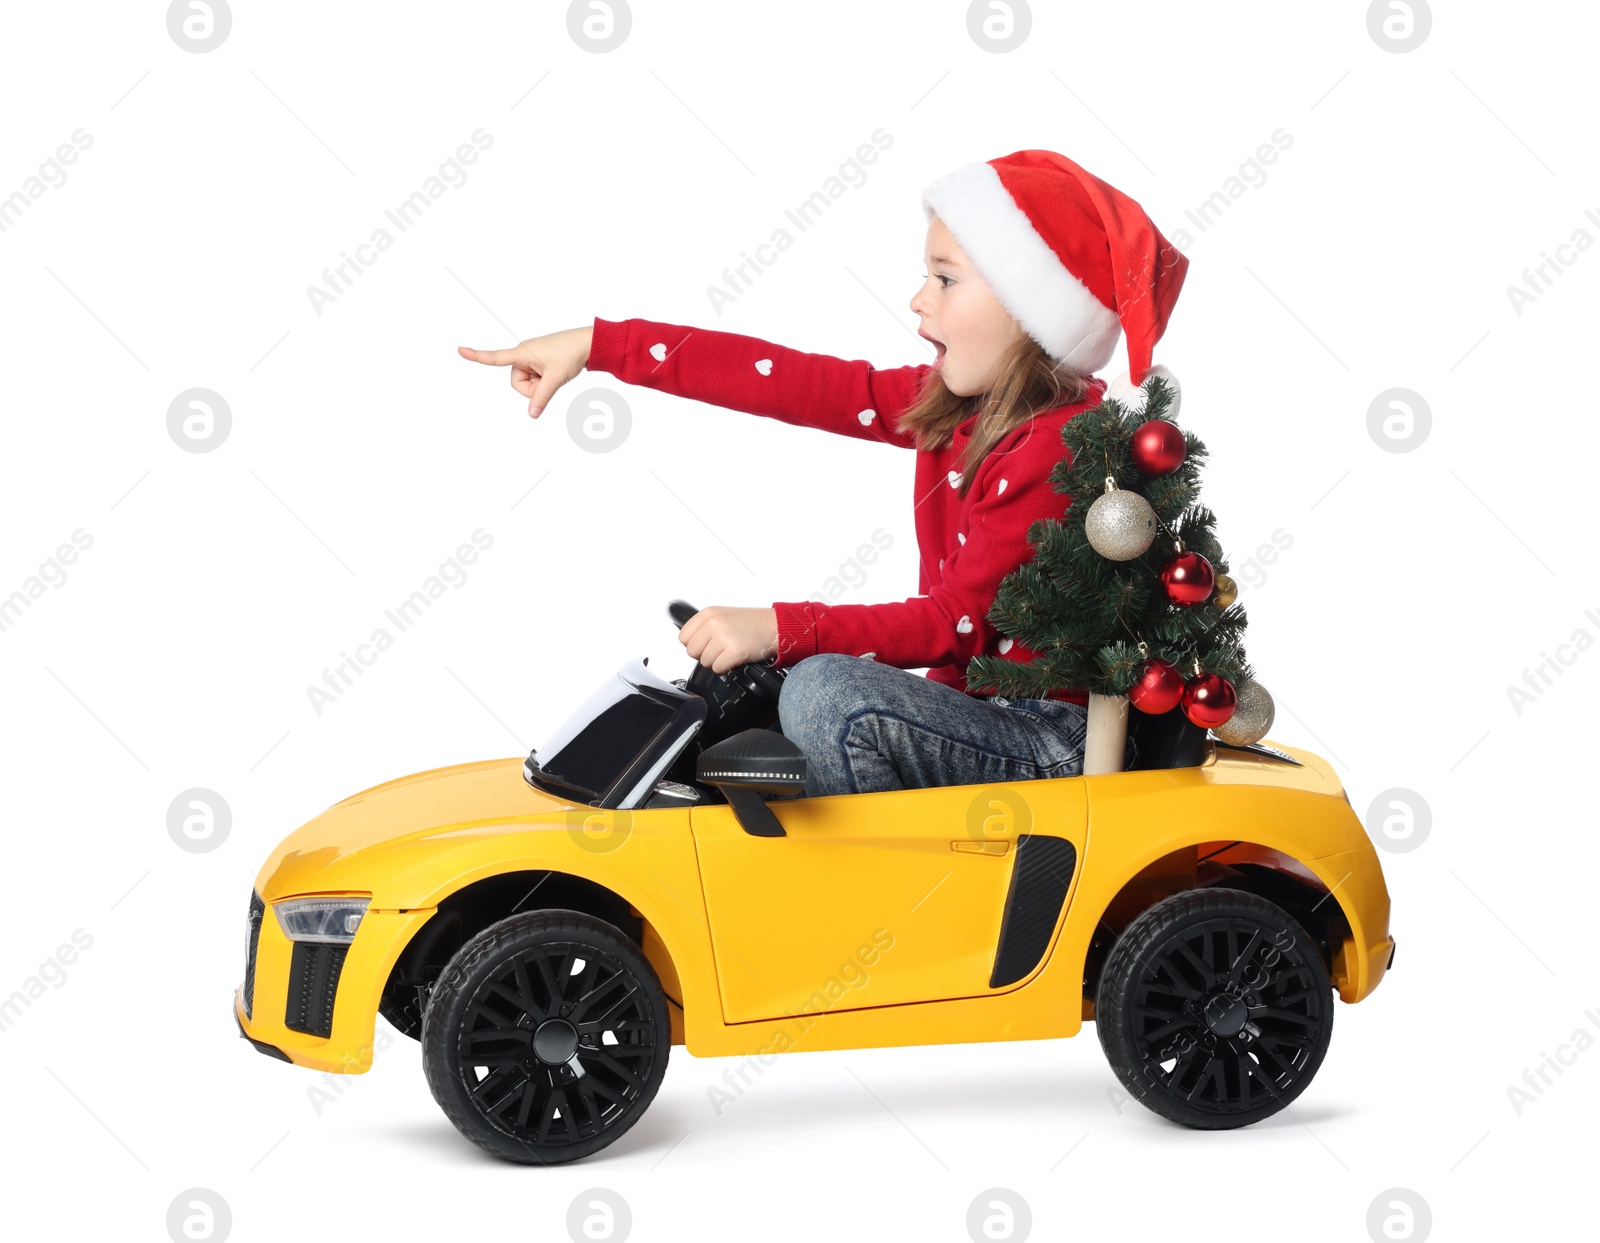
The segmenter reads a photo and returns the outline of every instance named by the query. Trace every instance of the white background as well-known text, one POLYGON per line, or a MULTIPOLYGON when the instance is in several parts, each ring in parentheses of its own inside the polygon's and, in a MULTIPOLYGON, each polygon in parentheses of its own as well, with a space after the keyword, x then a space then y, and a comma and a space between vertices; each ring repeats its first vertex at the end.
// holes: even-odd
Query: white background
POLYGON ((1600 1039, 1600 984, 1592 965, 1594 652, 1562 648, 1572 664, 1519 713, 1506 689, 1580 630, 1600 639, 1589 487, 1597 445, 1590 354, 1600 253, 1587 251, 1519 315, 1506 289, 1600 211, 1593 132, 1591 5, 1435 3, 1431 33, 1414 52, 1389 52, 1368 34, 1365 3, 1037 5, 1029 38, 1004 55, 977 45, 961 3, 636 4, 629 38, 604 55, 577 46, 560 3, 329 4, 235 2, 229 38, 203 55, 173 42, 161 3, 8 6, 0 39, 0 196, 21 188, 80 127, 93 142, 0 236, 4 451, 0 459, 0 596, 22 588, 80 527, 93 543, 0 637, 7 807, 0 997, 22 987, 78 928, 93 941, 0 1037, 8 1126, 6 1224, 34 1236, 164 1238, 167 1205, 185 1188, 210 1188, 231 1206, 234 1237, 566 1237, 566 1207, 584 1188, 609 1187, 631 1206, 634 1238, 966 1238, 967 1205, 994 1186, 1026 1199, 1035 1236, 1366 1239, 1368 1205, 1395 1186, 1425 1199, 1439 1238, 1551 1237, 1586 1212, 1600 1053, 1586 1048, 1519 1116, 1506 1090, 1581 1028, 1600 1039), (1062 151, 1139 200, 1169 237, 1189 230, 1190 277, 1157 354, 1184 382, 1183 418, 1213 449, 1205 486, 1250 611, 1248 653, 1280 707, 1271 737, 1332 758, 1359 809, 1398 786, 1431 811, 1431 833, 1414 851, 1383 851, 1399 948, 1393 973, 1366 1003, 1339 1007, 1330 1058, 1294 1110, 1241 1133, 1188 1133, 1121 1099, 1095 1038, 783 1057, 718 1117, 706 1093, 732 1062, 674 1054, 662 1093, 634 1131, 594 1160, 544 1171, 495 1162, 455 1132, 428 1096, 416 1045, 399 1038, 320 1112, 307 1095, 322 1079, 252 1053, 231 1018, 250 878, 281 836, 348 793, 417 769, 524 752, 626 659, 646 655, 665 677, 689 671, 665 603, 760 605, 809 597, 881 525, 895 542, 845 600, 900 600, 917 590, 909 455, 581 376, 536 423, 498 371, 455 355, 605 318, 655 317, 891 366, 931 360, 906 304, 923 278, 920 188, 960 164, 1029 146, 1062 151), (306 692, 481 526, 494 543, 436 606, 319 715, 306 692), (481 127, 494 141, 456 185, 319 316, 306 292, 481 127), (882 127, 894 140, 866 176, 720 316, 706 293, 882 127), (566 402, 590 383, 622 390, 634 430, 612 453, 588 453, 566 432, 566 402), (166 832, 167 806, 189 787, 214 789, 232 809, 232 831, 215 851, 187 853, 166 832), (167 433, 168 404, 194 386, 225 397, 233 429, 213 452, 184 452, 167 433), (1398 386, 1425 397, 1433 428, 1413 452, 1386 452, 1367 432, 1373 397, 1398 386), (1293 144, 1204 234, 1185 219, 1282 127, 1293 144), (1291 543, 1260 575, 1243 566, 1280 528, 1291 543))

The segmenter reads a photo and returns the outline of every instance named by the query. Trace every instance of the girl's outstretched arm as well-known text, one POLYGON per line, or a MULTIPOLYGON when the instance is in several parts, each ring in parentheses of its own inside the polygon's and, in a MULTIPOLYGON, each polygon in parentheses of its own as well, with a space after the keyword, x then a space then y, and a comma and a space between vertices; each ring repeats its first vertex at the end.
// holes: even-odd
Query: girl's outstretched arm
POLYGON ((858 438, 915 449, 913 436, 894 429, 899 416, 914 403, 932 367, 926 364, 879 370, 867 362, 799 351, 745 335, 638 319, 611 321, 595 318, 587 367, 610 373, 625 382, 732 409, 858 438))

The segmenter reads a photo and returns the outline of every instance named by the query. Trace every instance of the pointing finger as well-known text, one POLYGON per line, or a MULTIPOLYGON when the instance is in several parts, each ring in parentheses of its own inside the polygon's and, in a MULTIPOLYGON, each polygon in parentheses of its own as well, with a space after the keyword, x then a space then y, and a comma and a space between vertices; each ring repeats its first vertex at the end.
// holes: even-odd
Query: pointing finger
POLYGON ((481 350, 458 345, 458 353, 466 359, 489 365, 503 366, 518 361, 518 352, 515 348, 488 350, 481 350))

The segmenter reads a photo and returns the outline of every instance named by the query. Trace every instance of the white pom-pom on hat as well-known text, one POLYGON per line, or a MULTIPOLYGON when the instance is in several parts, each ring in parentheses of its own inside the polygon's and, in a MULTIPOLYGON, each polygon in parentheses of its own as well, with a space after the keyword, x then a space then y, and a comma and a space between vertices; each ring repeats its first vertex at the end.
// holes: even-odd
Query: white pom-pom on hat
MULTIPOLYGON (((1118 401, 1131 413, 1138 414, 1145 409, 1149 394, 1143 386, 1135 387, 1129 378, 1121 374, 1116 374, 1110 379, 1105 396, 1118 401)), ((1150 367, 1145 374, 1145 382, 1158 376, 1165 380, 1171 394, 1171 400, 1164 417, 1173 418, 1177 415, 1181 402, 1181 387, 1172 372, 1165 365, 1157 364, 1150 367)))

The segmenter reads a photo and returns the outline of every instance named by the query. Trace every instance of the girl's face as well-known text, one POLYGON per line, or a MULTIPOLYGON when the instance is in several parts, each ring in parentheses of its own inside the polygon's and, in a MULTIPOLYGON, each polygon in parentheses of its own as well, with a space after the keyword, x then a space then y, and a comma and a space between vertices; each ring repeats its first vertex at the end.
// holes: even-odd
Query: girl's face
POLYGON ((934 343, 940 354, 934 364, 948 390, 961 397, 984 393, 997 382, 1001 354, 1023 331, 979 276, 938 215, 929 221, 925 250, 926 280, 909 304, 921 321, 918 334, 934 343))

